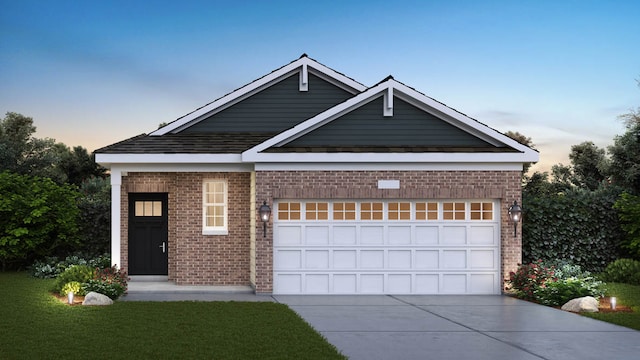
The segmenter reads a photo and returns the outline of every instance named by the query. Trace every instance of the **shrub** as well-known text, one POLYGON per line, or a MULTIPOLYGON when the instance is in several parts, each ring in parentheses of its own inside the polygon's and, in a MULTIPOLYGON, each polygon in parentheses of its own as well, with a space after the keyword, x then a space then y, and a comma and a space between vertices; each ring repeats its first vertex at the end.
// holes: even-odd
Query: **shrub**
POLYGON ((602 279, 606 281, 624 283, 635 285, 640 285, 640 261, 629 259, 619 259, 609 264, 601 275, 602 279))
POLYGON ((523 189, 523 206, 526 210, 523 219, 522 245, 523 253, 523 262, 527 263, 539 259, 546 261, 561 259, 580 265, 583 269, 595 272, 601 272, 607 264, 620 256, 620 245, 625 235, 619 224, 617 211, 613 207, 621 190, 611 186, 592 191, 578 189, 568 190, 561 193, 539 194, 523 189))
POLYGON ((78 245, 77 226, 78 211, 76 200, 79 194, 71 185, 58 185, 50 179, 14 174, 5 171, 0 173, 0 231, 0 264, 4 269, 10 266, 16 268, 29 265, 32 259, 54 254, 59 251, 71 248, 78 245))
POLYGON ((65 271, 68 268, 74 265, 87 265, 93 268, 101 268, 99 269, 107 268, 111 266, 109 254, 105 254, 89 260, 86 260, 83 255, 73 255, 67 256, 64 260, 60 261, 57 257, 47 257, 43 260, 35 261, 31 268, 31 273, 33 277, 40 278, 54 278, 65 271))
POLYGON ((555 268, 545 266, 541 260, 525 265, 520 265, 516 272, 510 272, 510 276, 507 282, 514 291, 516 296, 526 300, 535 301, 535 290, 546 282, 554 277, 555 272, 555 268))
POLYGON ((75 281, 71 281, 63 286, 61 292, 60 290, 60 295, 65 296, 70 292, 72 292, 76 295, 82 296, 86 295, 85 291, 83 290, 82 285, 80 282, 75 281))
POLYGON ((73 265, 60 274, 56 279, 52 290, 57 293, 61 293, 63 287, 68 283, 74 281, 81 283, 81 284, 86 282, 94 277, 95 270, 91 267, 86 265, 73 265))
POLYGON ((86 281, 83 288, 87 293, 93 291, 107 296, 113 300, 117 299, 125 293, 127 289, 127 282, 128 278, 126 272, 117 268, 117 266, 113 266, 105 269, 96 269, 96 271, 93 279, 86 281))
POLYGON ((572 299, 587 296, 591 296, 598 298, 604 296, 606 290, 603 283, 591 277, 585 277, 581 278, 575 277, 568 277, 570 278, 558 279, 555 281, 549 281, 537 288, 534 292, 536 302, 544 305, 553 306, 560 306, 572 299))

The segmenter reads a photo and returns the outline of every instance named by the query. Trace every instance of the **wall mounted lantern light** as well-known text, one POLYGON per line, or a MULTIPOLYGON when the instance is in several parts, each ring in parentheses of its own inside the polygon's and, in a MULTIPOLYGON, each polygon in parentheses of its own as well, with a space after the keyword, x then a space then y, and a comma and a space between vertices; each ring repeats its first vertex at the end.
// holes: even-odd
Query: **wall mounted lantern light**
POLYGON ((260 206, 259 211, 260 219, 262 220, 264 227, 263 233, 263 237, 266 237, 267 225, 269 221, 271 213, 271 209, 266 203, 264 200, 263 205, 260 206))
POLYGON ((514 238, 517 234, 517 223, 520 222, 522 215, 523 209, 518 205, 517 201, 513 201, 515 202, 510 206, 508 210, 508 214, 510 219, 514 224, 514 238))

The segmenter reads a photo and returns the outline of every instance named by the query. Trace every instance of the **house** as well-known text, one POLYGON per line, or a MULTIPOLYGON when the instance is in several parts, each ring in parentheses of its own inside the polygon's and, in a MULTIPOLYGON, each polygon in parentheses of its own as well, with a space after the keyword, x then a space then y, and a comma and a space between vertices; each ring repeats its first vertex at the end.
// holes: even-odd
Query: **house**
POLYGON ((155 275, 179 285, 251 285, 257 293, 294 294, 501 294, 503 279, 521 262, 521 233, 514 234, 506 209, 515 201, 520 201, 522 163, 537 162, 538 152, 390 77, 368 87, 304 55, 298 59, 154 131, 96 150, 96 161, 110 169, 112 189, 112 261, 132 275, 155 275), (267 224, 260 221, 259 210, 265 204, 272 210, 267 224))

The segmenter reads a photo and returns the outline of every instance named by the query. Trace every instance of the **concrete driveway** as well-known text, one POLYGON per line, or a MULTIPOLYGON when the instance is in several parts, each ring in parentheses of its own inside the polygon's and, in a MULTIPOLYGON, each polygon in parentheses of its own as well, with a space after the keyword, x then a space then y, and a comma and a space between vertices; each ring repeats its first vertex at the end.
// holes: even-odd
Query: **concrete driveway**
POLYGON ((478 359, 504 360, 525 359, 580 359, 615 360, 640 358, 640 332, 547 307, 503 296, 300 296, 274 295, 274 299, 289 306, 347 356, 351 359, 478 359))

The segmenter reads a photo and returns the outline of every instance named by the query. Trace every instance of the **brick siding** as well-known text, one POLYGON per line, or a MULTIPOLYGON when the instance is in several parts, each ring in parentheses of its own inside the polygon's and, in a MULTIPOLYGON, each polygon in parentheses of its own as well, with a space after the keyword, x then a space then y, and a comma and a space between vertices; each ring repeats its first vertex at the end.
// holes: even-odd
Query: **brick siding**
POLYGON ((168 193, 169 261, 169 279, 180 285, 250 285, 250 224, 248 220, 251 215, 250 203, 250 173, 130 173, 123 178, 121 192, 121 267, 128 270, 128 194, 133 192, 142 193, 150 193, 159 192, 168 193), (204 179, 228 179, 228 235, 202 235, 202 185, 204 179))
MULTIPOLYGON (((121 266, 126 270, 128 263, 128 193, 167 192, 169 201, 169 278, 181 285, 248 285, 252 282, 250 278, 250 256, 251 216, 258 216, 258 208, 265 199, 271 206, 274 199, 494 199, 500 200, 501 220, 501 269, 503 280, 521 261, 521 232, 519 223, 518 235, 514 238, 513 225, 508 219, 507 208, 515 200, 521 201, 521 173, 516 171, 257 171, 255 175, 256 181, 255 208, 252 215, 250 207, 251 173, 131 173, 123 178, 121 196, 121 266), (204 179, 228 179, 229 235, 202 235, 202 183, 204 179), (377 189, 377 180, 400 180, 400 189, 377 189)), ((255 281, 253 285, 258 293, 271 293, 273 288, 273 245, 272 220, 267 229, 266 237, 262 237, 263 225, 259 221, 255 223, 255 281)))

